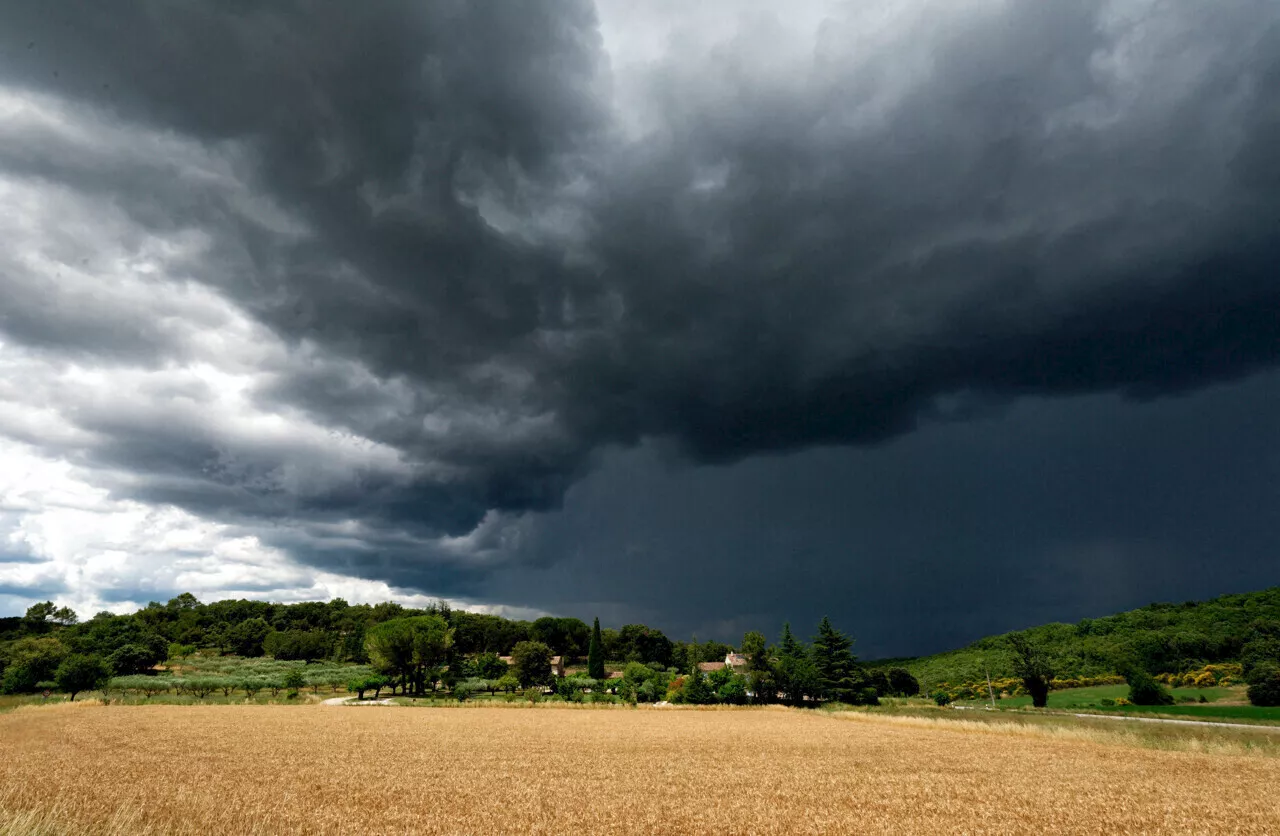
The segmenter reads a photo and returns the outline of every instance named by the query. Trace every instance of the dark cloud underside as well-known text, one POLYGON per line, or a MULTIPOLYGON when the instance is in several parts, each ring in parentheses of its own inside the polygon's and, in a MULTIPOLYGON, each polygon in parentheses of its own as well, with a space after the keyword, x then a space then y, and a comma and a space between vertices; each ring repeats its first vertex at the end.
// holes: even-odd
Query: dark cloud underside
MULTIPOLYGON (((429 539, 469 532, 490 514, 553 511, 607 450, 649 443, 697 464, 742 462, 760 454, 881 445, 925 427, 969 420, 1026 397, 1114 393, 1143 402, 1269 371, 1280 358, 1280 162, 1280 6, 1259 0, 1201 6, 1137 2, 938 4, 874 21, 860 4, 830 3, 813 27, 796 31, 783 16, 724 5, 717 30, 672 36, 647 58, 630 53, 659 11, 576 2, 11 3, 0 14, 0 88, 56 104, 63 119, 14 121, 0 148, 0 174, 110 206, 116 226, 98 233, 128 251, 197 232, 199 245, 168 257, 181 282, 227 304, 197 308, 195 289, 173 297, 167 315, 122 325, 127 310, 38 278, 30 258, 0 255, 0 278, 16 299, 0 315, 0 334, 23 350, 59 361, 158 370, 212 358, 199 335, 243 327, 284 347, 243 363, 256 373, 244 407, 309 423, 365 445, 346 459, 320 460, 297 438, 240 435, 233 441, 195 405, 178 417, 172 404, 212 402, 219 385, 148 395, 164 408, 112 410, 88 403, 64 411, 90 440, 45 446, 92 472, 114 493, 250 527, 304 561, 407 583, 464 586, 483 594, 497 563, 463 561, 429 539), (316 537, 316 527, 355 521, 341 541, 316 537)), ((75 229, 45 245, 56 269, 98 270, 91 237, 75 229)), ((489 556, 536 551, 494 523, 489 556)))

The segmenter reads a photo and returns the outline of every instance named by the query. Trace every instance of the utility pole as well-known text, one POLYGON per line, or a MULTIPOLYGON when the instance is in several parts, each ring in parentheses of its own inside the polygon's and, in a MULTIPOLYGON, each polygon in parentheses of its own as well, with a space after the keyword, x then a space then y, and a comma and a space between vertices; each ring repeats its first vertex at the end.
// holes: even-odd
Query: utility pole
POLYGON ((995 698, 989 671, 989 667, 985 670, 991 704, 991 708, 995 710, 995 698))

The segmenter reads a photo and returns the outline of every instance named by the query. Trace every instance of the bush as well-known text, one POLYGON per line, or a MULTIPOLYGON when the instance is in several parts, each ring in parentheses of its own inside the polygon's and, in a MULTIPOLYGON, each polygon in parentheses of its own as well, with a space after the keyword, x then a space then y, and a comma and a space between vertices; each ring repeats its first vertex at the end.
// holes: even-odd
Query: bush
POLYGON ((1254 706, 1280 706, 1280 666, 1264 663, 1256 666, 1250 672, 1250 684, 1247 691, 1248 698, 1254 706))
POLYGON ((1144 669, 1134 666, 1125 673, 1125 677, 1129 685, 1128 701, 1135 705, 1148 706, 1171 705, 1174 701, 1167 689, 1159 683, 1144 669))
POLYGON ((524 693, 524 698, 532 705, 541 701, 543 697, 543 692, 541 688, 537 687, 530 687, 524 693))
POLYGON ((299 690, 306 685, 304 672, 299 668, 295 667, 287 671, 284 677, 283 684, 288 689, 290 698, 297 697, 299 690))
POLYGON ((931 695, 932 698, 938 706, 944 706, 949 704, 952 702, 952 698, 950 694, 941 690, 936 690, 931 695))

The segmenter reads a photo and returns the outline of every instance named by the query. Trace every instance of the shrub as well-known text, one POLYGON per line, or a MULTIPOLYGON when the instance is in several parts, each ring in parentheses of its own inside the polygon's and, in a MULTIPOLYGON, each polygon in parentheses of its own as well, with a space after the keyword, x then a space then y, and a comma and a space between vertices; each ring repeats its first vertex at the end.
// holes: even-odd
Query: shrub
POLYGON ((300 668, 294 667, 287 671, 284 677, 283 684, 288 690, 288 696, 291 698, 296 698, 301 688, 305 686, 306 682, 304 673, 300 668))
POLYGON ((931 695, 932 698, 938 706, 944 706, 950 704, 952 701, 952 697, 948 692, 940 690, 935 690, 931 695))
POLYGON ((1280 667, 1273 664, 1264 663, 1255 666, 1250 673, 1250 684, 1247 691, 1248 698, 1254 706, 1280 706, 1280 667))
POLYGON ((524 693, 524 698, 532 705, 541 701, 543 697, 542 689, 538 687, 530 687, 524 693))
POLYGON ((1145 706, 1172 705, 1174 700, 1165 687, 1159 683, 1145 670, 1134 665, 1125 674, 1129 687, 1128 699, 1132 704, 1145 706))

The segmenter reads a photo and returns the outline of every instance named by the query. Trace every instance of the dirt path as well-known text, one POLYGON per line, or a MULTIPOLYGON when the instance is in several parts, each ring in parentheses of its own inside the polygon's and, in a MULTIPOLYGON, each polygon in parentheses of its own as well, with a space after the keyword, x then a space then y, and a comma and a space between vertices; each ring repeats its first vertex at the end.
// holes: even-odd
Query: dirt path
POLYGON ((1125 720, 1152 723, 1160 723, 1199 726, 1206 727, 1221 727, 1280 732, 1280 726, 1203 720, 1192 720, 1164 718, 1141 717, 1129 715, 1119 715, 1080 713, 1073 713, 1069 716, 1092 719, 1096 718, 1116 720, 1125 720))
POLYGON ((319 704, 329 706, 340 706, 344 705, 359 706, 379 705, 388 706, 394 705, 391 699, 387 698, 376 700, 368 700, 360 701, 353 697, 348 696, 346 697, 337 697, 324 700, 319 704))
MULTIPOLYGON (((1220 727, 1280 732, 1280 726, 1272 725, 1226 722, 1207 720, 1193 720, 1134 716, 1130 714, 1081 713, 1047 710, 1043 713, 1032 716, 1068 716, 1089 719, 1100 719, 1197 726, 1202 727, 1220 727)), ((952 709, 972 711, 994 711, 985 707, 955 705, 952 709)), ((1017 714, 1023 712, 1011 712, 1017 714)))

